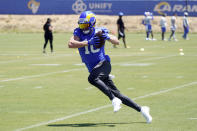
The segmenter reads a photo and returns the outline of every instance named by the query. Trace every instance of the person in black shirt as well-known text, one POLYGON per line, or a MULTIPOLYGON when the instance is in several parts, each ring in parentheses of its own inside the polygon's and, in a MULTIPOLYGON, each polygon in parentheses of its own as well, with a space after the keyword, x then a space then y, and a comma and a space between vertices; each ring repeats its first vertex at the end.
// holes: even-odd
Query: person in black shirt
POLYGON ((53 38, 52 29, 53 27, 51 25, 51 20, 49 17, 43 27, 43 29, 45 33, 44 35, 45 41, 43 49, 43 53, 46 53, 46 49, 45 51, 48 41, 50 42, 51 53, 53 53, 53 38))
POLYGON ((123 39, 124 47, 127 48, 126 42, 125 39, 125 33, 124 32, 125 28, 124 23, 122 19, 123 14, 124 15, 121 11, 119 14, 119 19, 117 20, 118 32, 118 41, 121 37, 123 39))

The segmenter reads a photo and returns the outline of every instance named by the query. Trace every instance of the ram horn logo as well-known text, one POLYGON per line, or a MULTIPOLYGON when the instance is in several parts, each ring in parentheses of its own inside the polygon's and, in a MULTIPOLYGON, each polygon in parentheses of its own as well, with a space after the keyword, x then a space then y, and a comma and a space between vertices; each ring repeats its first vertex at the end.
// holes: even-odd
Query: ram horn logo
POLYGON ((34 14, 36 14, 40 6, 40 2, 36 2, 35 0, 30 0, 28 3, 28 8, 33 11, 31 12, 34 14))
POLYGON ((155 6, 154 11, 155 11, 162 15, 164 11, 171 11, 171 7, 169 3, 165 2, 161 2, 155 6))
POLYGON ((74 12, 78 14, 81 13, 87 9, 87 5, 82 1, 84 0, 76 0, 76 2, 72 5, 72 9, 74 12))

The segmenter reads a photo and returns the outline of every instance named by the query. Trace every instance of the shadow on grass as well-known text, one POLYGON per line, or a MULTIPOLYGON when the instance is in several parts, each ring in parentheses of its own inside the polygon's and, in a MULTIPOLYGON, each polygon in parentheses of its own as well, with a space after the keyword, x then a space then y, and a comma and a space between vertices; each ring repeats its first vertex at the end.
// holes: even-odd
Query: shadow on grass
POLYGON ((111 127, 115 127, 117 125, 130 124, 139 123, 143 124, 146 122, 133 122, 129 123, 83 123, 69 124, 51 124, 47 126, 54 127, 104 127, 102 126, 111 127))

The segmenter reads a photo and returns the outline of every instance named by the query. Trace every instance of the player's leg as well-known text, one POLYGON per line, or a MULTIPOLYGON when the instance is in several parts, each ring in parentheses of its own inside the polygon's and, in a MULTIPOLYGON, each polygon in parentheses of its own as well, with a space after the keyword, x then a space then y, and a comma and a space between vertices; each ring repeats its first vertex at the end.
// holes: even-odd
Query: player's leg
POLYGON ((172 31, 171 29, 171 35, 170 33, 169 41, 170 41, 174 33, 173 29, 172 31))
POLYGON ((184 25, 184 31, 183 38, 186 39, 187 33, 187 29, 184 25))
POLYGON ((110 89, 103 81, 107 76, 108 78, 110 71, 111 73, 111 66, 110 62, 104 61, 105 62, 101 62, 96 66, 95 67, 91 72, 88 78, 88 80, 91 84, 95 86, 99 89, 106 95, 107 95, 112 102, 112 104, 114 108, 114 112, 116 112, 122 107, 120 106, 122 102, 119 98, 115 97, 110 89))
POLYGON ((127 48, 125 37, 125 34, 123 29, 122 33, 123 33, 122 39, 123 38, 124 47, 127 48))
POLYGON ((153 31, 151 29, 150 34, 151 32, 152 41, 154 38, 153 31))
POLYGON ((53 36, 51 34, 49 41, 50 43, 51 53, 53 53, 53 36))
POLYGON ((110 77, 106 77, 106 79, 104 81, 107 86, 110 87, 111 90, 114 95, 115 96, 119 98, 122 102, 124 104, 134 109, 139 112, 141 111, 141 107, 136 103, 133 101, 128 97, 120 93, 120 92, 116 87, 114 84, 114 83, 110 77))
POLYGON ((147 123, 151 123, 152 122, 152 118, 150 114, 150 108, 146 106, 142 106, 142 107, 138 105, 138 104, 133 101, 128 97, 120 93, 120 92, 116 87, 110 77, 109 77, 104 80, 107 86, 108 85, 112 91, 114 95, 115 96, 121 100, 123 104, 124 104, 134 109, 139 112, 141 112, 141 113, 145 119, 146 119, 147 123))
POLYGON ((111 70, 111 66, 108 66, 107 62, 105 61, 103 62, 101 62, 97 65, 95 67, 90 73, 89 77, 88 78, 89 83, 90 83, 95 86, 99 89, 106 95, 108 96, 111 101, 114 97, 115 97, 109 88, 102 80, 105 79, 106 76, 107 78, 111 70))
POLYGON ((146 35, 146 40, 149 40, 149 32, 150 34, 148 27, 148 25, 145 25, 146 35))
POLYGON ((186 39, 188 39, 188 36, 187 36, 189 32, 189 27, 187 27, 186 30, 186 39))
POLYGON ((162 40, 164 40, 164 32, 162 32, 162 40))
POLYGON ((124 47, 127 48, 125 37, 123 37, 123 39, 124 47))
POLYGON ((175 34, 175 30, 174 29, 173 34, 172 36, 174 41, 178 41, 176 38, 175 34))
POLYGON ((45 50, 49 39, 47 35, 45 33, 44 39, 45 37, 45 42, 43 48, 43 53, 46 53, 46 50, 45 50))
POLYGON ((148 30, 151 35, 153 41, 154 38, 152 29, 152 25, 148 25, 148 30))
POLYGON ((166 27, 165 29, 165 27, 162 27, 162 40, 166 39, 165 38, 166 27))
POLYGON ((149 31, 146 31, 146 40, 149 40, 149 31))

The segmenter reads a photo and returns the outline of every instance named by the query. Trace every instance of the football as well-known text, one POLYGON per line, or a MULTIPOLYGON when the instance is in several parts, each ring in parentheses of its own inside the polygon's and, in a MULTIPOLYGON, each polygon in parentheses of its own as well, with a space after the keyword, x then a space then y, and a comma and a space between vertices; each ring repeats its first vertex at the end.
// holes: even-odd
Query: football
POLYGON ((95 35, 99 37, 100 41, 98 45, 96 45, 96 48, 102 48, 100 47, 104 46, 105 42, 104 38, 102 36, 103 33, 101 29, 100 31, 98 31, 95 35))

